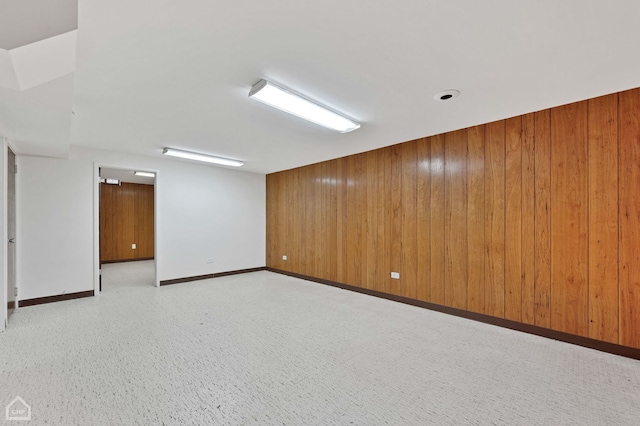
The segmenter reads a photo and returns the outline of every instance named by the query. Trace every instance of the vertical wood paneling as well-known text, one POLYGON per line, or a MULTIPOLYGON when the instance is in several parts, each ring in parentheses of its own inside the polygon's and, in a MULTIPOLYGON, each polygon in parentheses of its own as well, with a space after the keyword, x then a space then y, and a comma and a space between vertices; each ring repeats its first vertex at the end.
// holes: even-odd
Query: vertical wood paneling
POLYGON ((360 270, 359 265, 351 264, 359 242, 358 239, 357 220, 355 208, 355 198, 356 184, 354 180, 354 168, 355 156, 350 156, 343 159, 343 175, 346 185, 343 185, 343 199, 342 197, 343 213, 342 220, 344 224, 343 227, 343 232, 345 236, 343 242, 343 255, 339 260, 342 264, 342 269, 344 277, 344 281, 356 284, 360 270))
POLYGON ((286 262, 292 271, 301 273, 299 265, 302 263, 300 257, 302 251, 300 235, 301 233, 301 218, 303 218, 305 213, 303 207, 300 203, 300 192, 302 191, 300 183, 300 169, 294 169, 286 172, 288 177, 287 182, 287 188, 286 192, 288 197, 288 201, 291 211, 296 213, 289 216, 286 250, 288 259, 286 262))
POLYGON ((100 184, 100 213, 99 217, 100 223, 100 262, 116 258, 114 240, 117 240, 115 233, 113 221, 115 220, 115 199, 112 193, 113 189, 113 185, 100 184))
POLYGON ((468 260, 467 249, 467 130, 462 130, 446 134, 445 139, 445 305, 463 309, 467 309, 468 260))
POLYGON ((417 141, 417 211, 416 215, 417 225, 417 293, 416 298, 420 300, 427 301, 431 300, 430 267, 431 263, 430 246, 430 222, 431 200, 431 173, 430 142, 429 138, 424 138, 417 141))
POLYGON ((618 248, 619 244, 618 195, 618 96, 614 94, 588 101, 588 118, 589 140, 588 150, 589 225, 589 269, 588 273, 589 281, 589 331, 588 336, 595 339, 618 343, 618 248))
POLYGON ((139 185, 135 188, 136 200, 135 212, 136 218, 134 225, 135 229, 134 237, 137 242, 137 247, 135 255, 136 258, 145 258, 154 257, 154 187, 151 185, 139 185))
POLYGON ((505 177, 506 181, 505 188, 505 304, 505 318, 520 322, 522 318, 522 198, 522 117, 516 117, 506 120, 506 132, 505 177))
POLYGON ((100 253, 101 261, 115 261, 154 257, 154 200, 153 185, 147 185, 128 183, 122 183, 118 185, 101 184, 100 201, 100 253), (132 244, 136 244, 136 249, 132 249, 132 244))
MULTIPOLYGON (((387 229, 387 242, 390 253, 389 271, 400 272, 402 269, 402 193, 401 189, 402 175, 402 147, 394 144, 391 148, 390 178, 389 176, 390 188, 390 196, 391 204, 388 212, 388 222, 390 226, 387 229)), ((401 275, 401 279, 390 279, 389 284, 389 291, 393 294, 403 295, 401 275)))
POLYGON ((276 182, 278 174, 270 174, 265 177, 266 191, 266 238, 265 243, 266 257, 265 262, 267 267, 275 267, 273 259, 277 246, 278 231, 276 230, 277 220, 277 205, 274 194, 278 190, 279 184, 276 182))
POLYGON ((551 240, 550 236, 551 228, 551 206, 550 202, 551 192, 551 129, 550 111, 546 110, 535 114, 535 165, 535 263, 535 304, 534 308, 535 324, 542 327, 550 328, 551 324, 550 298, 551 294, 551 240))
POLYGON ((468 129, 468 177, 469 181, 467 218, 468 228, 468 305, 467 309, 474 312, 485 313, 485 250, 486 246, 485 235, 485 135, 484 126, 476 126, 468 129))
POLYGON ((377 289, 377 282, 380 272, 379 270, 381 265, 378 262, 378 252, 381 248, 379 243, 377 207, 379 202, 378 195, 378 170, 377 161, 378 157, 376 151, 370 151, 365 154, 365 170, 366 176, 364 180, 366 187, 366 228, 367 243, 365 248, 367 260, 366 269, 366 283, 365 287, 371 289, 377 289))
POLYGON ((277 198, 279 207, 277 221, 278 221, 278 225, 277 229, 280 233, 277 240, 278 245, 278 249, 274 256, 278 265, 277 267, 286 269, 284 261, 282 260, 282 256, 286 254, 286 242, 285 238, 288 233, 287 228, 287 220, 288 213, 286 193, 286 175, 282 172, 278 174, 278 181, 280 184, 279 190, 277 192, 277 198))
POLYGON ((445 176, 444 135, 430 137, 431 151, 431 216, 430 220, 431 238, 431 302, 438 304, 445 304, 445 274, 444 270, 445 254, 445 176))
POLYGON ((336 228, 337 232, 336 247, 336 280, 339 282, 346 282, 346 278, 344 270, 344 259, 346 251, 345 248, 346 241, 345 218, 344 196, 345 190, 348 184, 346 180, 344 158, 341 158, 336 161, 336 172, 338 184, 336 190, 336 206, 337 211, 336 218, 336 228))
POLYGON ((346 234, 343 257, 344 257, 343 268, 346 282, 353 283, 353 285, 361 286, 361 264, 362 258, 360 250, 362 242, 362 237, 360 229, 360 212, 359 208, 360 178, 358 175, 359 169, 360 156, 357 155, 344 158, 344 164, 345 178, 347 182, 345 189, 343 202, 345 227, 342 229, 346 234))
POLYGON ((303 203, 305 215, 301 218, 302 224, 301 234, 302 238, 302 258, 303 262, 302 269, 304 274, 314 277, 318 277, 318 263, 316 259, 320 242, 320 229, 316 226, 322 212, 316 203, 318 187, 321 183, 317 182, 320 172, 316 170, 317 164, 312 164, 300 169, 301 199, 303 203), (306 259, 312 259, 312 262, 307 262, 306 259))
MULTIPOLYGON (((640 347, 640 172, 640 89, 626 92, 418 140, 267 176, 267 265, 352 285, 473 311, 634 347, 640 347), (390 279, 390 271, 401 272, 401 280, 390 279), (290 256, 288 261, 281 261, 282 254, 290 256)), ((114 209, 123 212, 146 203, 142 198, 136 204, 114 203, 114 209)))
POLYGON ((134 228, 134 196, 129 186, 122 184, 120 187, 121 189, 118 196, 118 209, 121 213, 119 221, 121 222, 121 226, 119 230, 120 240, 121 244, 117 246, 118 259, 131 259, 135 258, 135 252, 132 248, 131 244, 135 243, 134 228))
POLYGON ((292 242, 295 252, 294 261, 295 272, 305 274, 305 261, 308 251, 308 246, 305 241, 307 221, 306 197, 307 187, 306 172, 309 167, 303 167, 294 171, 297 172, 297 182, 295 195, 293 200, 299 213, 294 219, 295 227, 294 238, 292 242))
POLYGON ((379 194, 378 196, 379 202, 377 207, 378 233, 377 239, 380 246, 377 252, 378 274, 378 283, 376 290, 384 292, 389 292, 390 286, 390 274, 389 267, 391 263, 391 259, 389 250, 390 240, 388 237, 388 230, 390 226, 388 219, 388 212, 391 208, 391 198, 390 194, 391 188, 390 180, 391 166, 391 148, 385 148, 377 151, 377 178, 378 182, 377 186, 379 194))
POLYGON ((328 280, 338 281, 337 274, 337 259, 338 233, 332 231, 338 229, 337 202, 337 194, 339 185, 339 181, 337 171, 337 160, 333 160, 323 164, 324 167, 326 164, 326 172, 328 176, 328 187, 327 189, 328 199, 326 203, 326 226, 321 232, 327 236, 327 252, 322 254, 327 257, 328 280))
POLYGON ((362 287, 366 273, 364 269, 366 266, 366 213, 365 209, 366 205, 366 191, 364 186, 363 163, 364 156, 361 154, 349 157, 347 162, 348 166, 347 215, 348 231, 347 244, 348 250, 346 255, 347 261, 346 270, 348 282, 354 283, 354 285, 362 287))
POLYGON ((310 190, 310 186, 307 178, 309 166, 298 169, 298 176, 299 197, 297 201, 299 206, 299 213, 297 218, 299 226, 299 230, 298 237, 294 243, 299 252, 294 261, 296 265, 296 272, 307 275, 307 271, 311 268, 310 262, 306 262, 305 260, 312 257, 312 249, 313 241, 307 240, 310 235, 308 230, 310 227, 310 222, 309 218, 312 213, 307 211, 308 207, 308 194, 310 190))
POLYGON ((487 314, 500 317, 504 317, 505 269, 505 121, 486 124, 485 155, 485 230, 486 246, 485 269, 485 310, 487 314))
POLYGON ((522 203, 521 207, 522 245, 521 281, 522 289, 522 301, 521 308, 522 322, 529 324, 535 324, 535 170, 534 134, 535 130, 534 114, 522 115, 522 203))
POLYGON ((418 178, 417 165, 417 143, 401 144, 402 169, 401 178, 401 189, 402 193, 401 204, 401 222, 402 230, 401 249, 402 253, 400 274, 402 286, 402 295, 414 299, 417 297, 417 248, 418 242, 416 216, 417 216, 417 182, 418 178))
POLYGON ((307 252, 304 258, 305 274, 311 276, 318 276, 318 261, 320 241, 320 229, 319 227, 320 217, 322 213, 319 204, 319 198, 317 192, 322 182, 317 182, 317 176, 321 176, 318 163, 305 167, 306 171, 305 175, 306 185, 306 191, 304 192, 305 208, 304 245, 306 246, 307 252), (312 259, 312 262, 307 262, 306 259, 312 259))
POLYGON ((640 141, 640 89, 633 90, 619 93, 620 142, 619 147, 620 229, 620 257, 619 272, 620 276, 619 333, 619 341, 622 345, 640 348, 640 291, 640 141))
POLYGON ((552 190, 551 194, 552 226, 552 276, 551 299, 552 304, 551 325, 553 329, 583 336, 587 336, 588 300, 587 278, 588 270, 587 233, 587 102, 582 102, 552 109, 551 115, 552 125, 551 152, 552 164, 552 190))

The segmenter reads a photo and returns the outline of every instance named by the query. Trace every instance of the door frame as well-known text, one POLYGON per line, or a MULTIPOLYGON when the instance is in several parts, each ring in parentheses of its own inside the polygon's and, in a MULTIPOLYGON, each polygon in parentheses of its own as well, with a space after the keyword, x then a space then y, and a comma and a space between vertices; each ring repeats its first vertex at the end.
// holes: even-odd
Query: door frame
POLYGON ((8 167, 8 153, 9 145, 6 137, 0 136, 0 190, 0 199, 2 203, 2 208, 0 211, 0 241, 3 241, 0 245, 0 279, 2 282, 1 288, 0 303, 2 307, 2 321, 0 321, 0 332, 4 331, 8 321, 7 297, 8 287, 8 255, 6 247, 6 243, 8 239, 8 204, 7 189, 8 167))
POLYGON ((154 187, 154 252, 155 274, 154 282, 156 287, 160 287, 159 278, 159 258, 158 253, 159 243, 158 232, 160 223, 159 218, 159 176, 160 174, 158 170, 151 169, 147 167, 140 167, 122 166, 99 162, 94 162, 94 169, 93 173, 94 177, 94 296, 99 295, 100 273, 100 223, 99 219, 100 207, 100 168, 105 168, 129 171, 141 171, 150 172, 155 174, 154 187))
MULTIPOLYGON (((8 232, 8 194, 7 190, 8 168, 8 150, 11 149, 14 153, 17 166, 17 155, 8 138, 4 137, 0 133, 0 200, 2 203, 0 210, 0 241, 3 241, 0 245, 0 286, 1 290, 0 300, 2 316, 0 322, 0 332, 4 332, 8 324, 8 308, 7 304, 8 280, 8 254, 7 250, 8 232)), ((17 175, 16 177, 16 196, 14 208, 16 209, 16 231, 18 223, 17 207, 18 203, 17 186, 17 175)), ((16 258, 15 273, 16 281, 15 286, 19 287, 17 261, 18 251, 16 250, 16 258)), ((18 297, 16 297, 14 310, 19 309, 18 297)))

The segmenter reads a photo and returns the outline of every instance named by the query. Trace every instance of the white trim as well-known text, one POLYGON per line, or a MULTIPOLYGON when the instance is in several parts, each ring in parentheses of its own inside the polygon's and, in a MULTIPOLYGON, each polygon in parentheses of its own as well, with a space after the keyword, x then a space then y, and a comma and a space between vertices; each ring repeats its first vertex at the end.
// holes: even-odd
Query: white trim
POLYGON ((159 288, 159 258, 158 254, 159 206, 158 188, 159 184, 159 171, 142 167, 131 167, 121 166, 98 162, 94 162, 94 259, 94 296, 99 295, 100 271, 99 246, 100 242, 99 229, 99 186, 100 182, 99 173, 99 168, 107 168, 120 170, 141 171, 151 172, 155 174, 154 189, 154 252, 155 274, 155 286, 159 288))
POLYGON ((6 242, 8 229, 7 214, 7 193, 8 159, 8 146, 6 138, 0 136, 0 198, 2 207, 0 213, 0 240, 3 244, 0 244, 0 278, 1 282, 0 287, 2 292, 0 298, 2 317, 2 321, 0 321, 0 331, 4 331, 8 322, 8 313, 6 296, 8 293, 8 258, 6 242))

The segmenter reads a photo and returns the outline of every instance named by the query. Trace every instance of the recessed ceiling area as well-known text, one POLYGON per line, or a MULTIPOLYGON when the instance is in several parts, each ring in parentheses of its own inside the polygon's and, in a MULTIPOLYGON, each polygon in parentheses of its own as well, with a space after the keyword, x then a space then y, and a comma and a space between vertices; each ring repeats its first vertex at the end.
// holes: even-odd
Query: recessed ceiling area
POLYGON ((100 170, 100 177, 106 179, 115 179, 124 182, 142 184, 154 185, 155 179, 154 177, 139 176, 134 174, 135 170, 129 170, 109 168, 102 167, 100 170))
MULTIPOLYGON (((640 2, 623 0, 614 4, 593 0, 494 2, 409 0, 402 3, 329 0, 313 3, 288 0, 227 2, 222 6, 203 0, 182 3, 166 0, 113 1, 97 0, 79 4, 76 67, 71 96, 74 116, 68 119, 69 144, 160 157, 164 146, 242 160, 244 171, 267 173, 313 163, 640 86, 640 58, 634 54, 640 35, 640 2), (248 99, 249 89, 262 78, 291 89, 357 121, 362 127, 352 133, 339 134, 248 99), (435 101, 433 95, 447 88, 459 89, 461 96, 444 102, 435 101)), ((0 123, 11 140, 18 133, 26 144, 32 120, 25 120, 21 112, 0 123)), ((55 113, 45 122, 54 127, 55 113)), ((0 109, 5 94, 0 91, 0 109)))

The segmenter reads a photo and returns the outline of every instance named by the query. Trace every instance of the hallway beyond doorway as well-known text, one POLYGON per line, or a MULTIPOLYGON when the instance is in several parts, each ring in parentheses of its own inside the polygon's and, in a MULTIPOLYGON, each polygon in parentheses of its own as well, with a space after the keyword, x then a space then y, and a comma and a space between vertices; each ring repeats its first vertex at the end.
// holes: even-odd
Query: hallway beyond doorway
POLYGON ((113 293, 131 289, 132 288, 150 287, 155 286, 155 260, 146 260, 142 261, 138 261, 102 264, 102 293, 113 293))

